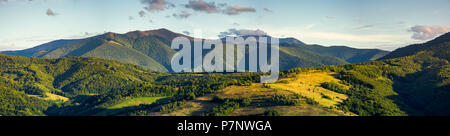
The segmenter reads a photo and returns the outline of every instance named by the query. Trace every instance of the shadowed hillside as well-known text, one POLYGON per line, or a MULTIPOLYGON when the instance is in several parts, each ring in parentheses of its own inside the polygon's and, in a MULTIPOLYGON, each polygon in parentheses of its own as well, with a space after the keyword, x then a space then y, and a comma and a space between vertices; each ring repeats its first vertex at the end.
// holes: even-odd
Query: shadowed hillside
MULTIPOLYGON (((109 59, 142 66, 146 69, 161 72, 172 72, 170 64, 171 58, 177 52, 170 47, 171 41, 175 38, 180 36, 185 37, 192 41, 195 38, 170 31, 166 29, 158 29, 147 31, 134 31, 123 34, 119 34, 110 32, 100 35, 84 39, 76 40, 60 40, 37 46, 33 48, 20 51, 12 51, 2 52, 8 55, 47 58, 60 58, 68 56, 95 57, 109 59)), ((357 49, 345 47, 328 47, 317 45, 307 45, 300 41, 294 38, 280 38, 280 69, 285 70, 298 67, 316 67, 330 65, 336 65, 359 62, 364 62, 372 60, 382 56, 388 52, 384 51, 371 49, 357 49)), ((203 56, 209 51, 204 50, 203 56)))
MULTIPOLYGON (((392 116, 417 115, 450 115, 450 92, 450 67, 449 58, 450 42, 429 41, 438 44, 428 46, 410 56, 362 63, 312 68, 295 68, 280 73, 280 80, 272 84, 258 84, 261 73, 211 73, 207 74, 191 73, 172 74, 168 73, 156 73, 148 71, 138 66, 104 59, 92 58, 68 57, 57 59, 45 59, 0 55, 0 103, 0 115, 80 115, 87 116, 102 115, 136 115, 140 116, 151 115, 169 115, 226 116, 230 115, 243 116, 249 115, 266 116, 310 116, 329 115, 392 116)), ((297 51, 295 47, 289 47, 288 51, 282 51, 289 53, 297 51)), ((111 46, 117 46, 115 41, 110 41, 111 46)))

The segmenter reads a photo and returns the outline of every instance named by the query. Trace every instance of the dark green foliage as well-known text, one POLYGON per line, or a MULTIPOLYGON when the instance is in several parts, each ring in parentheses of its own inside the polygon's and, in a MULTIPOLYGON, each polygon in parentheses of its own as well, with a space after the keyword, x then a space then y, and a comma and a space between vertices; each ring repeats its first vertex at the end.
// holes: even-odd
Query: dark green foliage
POLYGON ((321 92, 322 98, 331 100, 333 99, 329 96, 322 93, 321 92))
POLYGON ((170 103, 165 105, 161 107, 160 111, 165 111, 169 112, 169 113, 173 111, 177 108, 185 104, 187 102, 185 101, 175 101, 177 102, 170 103))
MULTIPOLYGON (((118 103, 122 101, 130 98, 143 97, 151 97, 168 96, 172 96, 178 92, 176 88, 174 88, 167 86, 160 85, 140 84, 131 84, 125 87, 114 89, 109 92, 101 93, 101 94, 85 98, 84 99, 76 98, 66 103, 62 106, 54 107, 50 107, 53 109, 48 110, 46 114, 55 115, 94 115, 101 110, 118 103), (78 104, 74 106, 77 102, 78 104)), ((169 101, 158 101, 153 104, 165 104, 169 101)), ((170 106, 170 102, 166 108, 171 107, 175 106, 170 106)))
POLYGON ((179 92, 172 97, 172 101, 187 100, 191 100, 196 97, 201 96, 212 93, 216 91, 224 88, 231 85, 241 85, 246 82, 257 82, 259 73, 240 73, 226 74, 222 74, 216 73, 218 74, 209 74, 201 76, 194 74, 173 74, 175 75, 160 78, 157 83, 161 85, 165 85, 173 87, 179 88, 179 92))
POLYGON ((384 56, 390 52, 386 51, 385 51, 377 49, 360 49, 352 48, 344 46, 333 46, 327 47, 319 45, 296 45, 305 50, 306 50, 324 55, 333 56, 344 60, 350 63, 356 63, 372 61, 384 56))
POLYGON ((213 102, 220 103, 221 103, 219 106, 215 107, 210 111, 203 114, 203 115, 210 116, 225 116, 232 112, 240 107, 244 107, 249 106, 252 104, 252 99, 250 98, 223 98, 218 96, 214 96, 213 101, 213 102))
MULTIPOLYGON (((8 56, 0 54, 0 115, 76 115, 81 116, 96 115, 104 111, 110 106, 125 100, 137 97, 165 96, 169 98, 150 104, 124 108, 110 115, 145 115, 155 111, 172 111, 186 102, 217 91, 231 85, 242 85, 247 86, 259 81, 260 73, 193 73, 167 74, 150 72, 138 66, 103 59, 70 57, 57 59, 44 59, 8 56), (63 103, 59 101, 45 100, 30 95, 44 96, 49 93, 67 97, 69 101, 63 103)), ((399 58, 355 64, 351 64, 336 66, 328 66, 317 68, 297 68, 281 72, 281 77, 287 76, 291 73, 299 73, 312 70, 328 71, 338 73, 334 76, 340 79, 342 84, 348 85, 351 89, 345 89, 337 84, 329 82, 321 84, 321 86, 333 91, 346 94, 349 98, 339 105, 339 109, 365 116, 425 115, 450 115, 450 72, 449 57, 450 43, 440 43, 420 50, 412 55, 399 58)), ((235 99, 226 99, 214 98, 222 104, 204 115, 228 115, 236 109, 242 106, 249 106, 253 104, 251 98, 235 99)), ((300 103, 317 104, 315 100, 297 95, 275 95, 266 102, 277 105, 296 105, 300 103)), ((113 35, 103 39, 110 40, 114 39, 123 46, 129 47, 133 46, 135 35, 130 38, 113 35), (122 38, 113 38, 117 36, 122 38)), ((168 42, 156 37, 163 43, 168 42)), ((434 40, 427 43, 436 43, 434 40)), ((275 115, 277 113, 267 113, 275 115)))
POLYGON ((332 82, 325 82, 321 84, 321 88, 322 87, 329 90, 340 93, 346 94, 347 93, 347 89, 346 91, 343 87, 336 83, 332 82))
POLYGON ((264 116, 280 116, 280 111, 278 110, 272 109, 268 109, 270 110, 266 110, 264 113, 264 116))
POLYGON ((42 112, 51 104, 49 102, 36 98, 32 97, 28 97, 25 93, 17 91, 11 88, 0 86, 0 116, 41 116, 46 115, 42 112))
POLYGON ((245 107, 246 106, 247 106, 251 105, 252 101, 253 100, 249 98, 245 98, 241 100, 240 103, 241 105, 245 107))
POLYGON ((159 74, 146 71, 140 67, 133 65, 119 63, 115 61, 110 61, 102 59, 88 58, 73 58, 51 59, 43 59, 19 57, 8 56, 0 55, 0 74, 4 82, 8 82, 7 85, 19 91, 24 91, 31 94, 41 95, 44 92, 53 92, 68 97, 73 97, 77 95, 82 95, 95 94, 109 91, 118 88, 122 88, 132 83, 140 83, 153 81, 159 74))
MULTIPOLYGON (((414 115, 446 115, 450 114, 450 103, 448 99, 450 95, 447 91, 450 83, 449 60, 448 56, 450 44, 437 41, 430 41, 419 51, 412 51, 414 55, 381 61, 376 61, 358 64, 351 64, 339 66, 328 66, 314 69, 340 73, 336 76, 346 84, 351 86, 350 90, 345 90, 334 83, 325 83, 320 86, 336 92, 347 94, 350 97, 340 105, 340 109, 347 110, 362 115, 371 116, 414 115)), ((312 69, 298 69, 286 70, 287 73, 298 73, 312 69)), ((436 38, 442 41, 446 41, 441 38, 436 38)))
POLYGON ((252 85, 252 81, 250 81, 246 80, 248 81, 243 81, 235 83, 233 84, 240 86, 251 86, 252 85))
POLYGON ((319 103, 313 99, 305 97, 302 97, 305 101, 306 104, 315 105, 317 105, 319 103))
POLYGON ((242 107, 250 106, 252 102, 252 99, 250 98, 223 98, 218 96, 214 96, 213 101, 213 102, 222 103, 227 101, 231 101, 239 103, 241 106, 242 107))
POLYGON ((157 38, 153 37, 143 37, 145 38, 140 38, 135 41, 133 45, 133 48, 145 54, 151 58, 155 60, 162 65, 171 72, 171 68, 170 64, 172 56, 176 53, 175 50, 171 49, 169 45, 164 43, 157 38))
MULTIPOLYGON (((446 34, 440 36, 428 42, 421 44, 416 44, 412 45, 397 49, 396 50, 381 58, 379 59, 382 60, 397 58, 401 57, 410 56, 420 52, 420 51, 424 51, 429 49, 432 48, 436 48, 433 46, 439 46, 442 44, 448 44, 449 41, 450 43, 450 33, 446 33, 446 34)), ((447 53, 448 53, 448 50, 435 50, 437 49, 433 50, 437 52, 447 51, 447 53)), ((447 58, 448 56, 448 54, 444 54, 447 58)))
MULTIPOLYGON (((170 65, 172 56, 177 52, 169 47, 174 38, 179 36, 186 37, 192 41, 192 37, 172 32, 166 29, 157 29, 159 30, 141 31, 135 31, 124 34, 111 33, 111 32, 89 38, 76 40, 61 40, 55 41, 28 49, 19 51, 11 51, 3 52, 9 55, 41 57, 42 58, 60 58, 70 56, 95 57, 120 61, 121 62, 139 65, 148 70, 163 72, 172 72, 170 65)), ((365 62, 383 56, 386 51, 367 49, 357 49, 346 47, 326 47, 318 45, 306 45, 296 39, 288 38, 280 40, 280 69, 285 70, 298 67, 316 67, 320 66, 345 64, 349 62, 365 62)), ((209 51, 205 50, 203 56, 209 51)))
POLYGON ((218 106, 213 108, 210 112, 205 114, 205 115, 210 116, 225 116, 229 114, 240 107, 240 104, 238 102, 230 101, 225 101, 224 103, 218 106))
POLYGON ((269 102, 274 104, 277 105, 298 105, 299 103, 299 102, 298 98, 292 98, 288 96, 284 95, 274 95, 269 101, 269 102))
MULTIPOLYGON (((151 82, 160 75, 165 75, 146 71, 140 67, 134 65, 118 63, 119 62, 101 59, 91 58, 75 58, 73 57, 57 59, 44 59, 8 56, 0 55, 0 87, 5 87, 23 93, 20 99, 25 99, 30 103, 38 100, 45 101, 37 98, 32 98, 26 95, 37 95, 45 98, 45 93, 50 93, 67 97, 73 100, 62 105, 56 105, 52 106, 51 111, 56 107, 65 106, 72 107, 83 102, 74 101, 84 95, 87 96, 94 94, 105 94, 117 92, 126 93, 125 88, 134 88, 132 90, 136 92, 140 90, 135 88, 131 87, 132 84, 137 85, 142 87, 146 82, 151 82)), ((20 107, 8 110, 12 113, 19 113, 20 107)), ((33 115, 44 115, 42 111, 32 111, 33 115)), ((165 93, 175 94, 175 91, 169 91, 162 89, 158 89, 165 93)), ((156 85, 152 88, 157 88, 160 86, 156 85)), ((35 108, 43 110, 47 108, 35 108)), ((121 100, 114 97, 112 99, 121 100)), ((171 88, 169 87, 160 87, 163 88, 171 88)), ((92 107, 97 105, 92 105, 92 107)))

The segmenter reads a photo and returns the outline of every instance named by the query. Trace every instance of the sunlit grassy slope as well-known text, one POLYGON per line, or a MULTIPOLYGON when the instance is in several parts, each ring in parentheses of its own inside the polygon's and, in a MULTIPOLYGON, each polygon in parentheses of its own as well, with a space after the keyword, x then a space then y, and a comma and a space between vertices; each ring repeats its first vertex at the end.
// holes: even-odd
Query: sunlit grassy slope
MULTIPOLYGON (((321 87, 320 85, 321 83, 330 82, 338 83, 339 85, 340 80, 334 77, 336 73, 316 71, 311 71, 309 72, 304 72, 300 74, 291 75, 289 78, 281 79, 278 83, 270 84, 271 89, 272 88, 284 90, 288 90, 301 95, 315 100, 319 102, 319 104, 328 107, 335 107, 339 103, 348 98, 343 94, 337 93, 321 87)), ((340 84, 347 89, 350 87, 340 84)))
POLYGON ((281 79, 284 80, 293 80, 294 82, 287 84, 278 83, 270 85, 270 88, 259 83, 254 83, 250 86, 230 86, 211 94, 187 102, 173 111, 169 112, 155 112, 148 115, 154 116, 198 116, 221 104, 214 101, 214 97, 219 97, 225 99, 235 99, 250 98, 253 103, 249 106, 242 106, 226 116, 242 116, 263 115, 266 110, 275 110, 280 111, 280 116, 338 116, 355 115, 351 113, 345 113, 335 108, 330 109, 330 106, 334 106, 347 97, 345 95, 333 92, 322 88, 314 93, 301 89, 312 88, 316 85, 318 85, 322 82, 330 81, 334 81, 338 82, 338 79, 332 78, 332 73, 318 72, 308 72, 297 75, 293 78, 281 79), (280 95, 291 96, 295 94, 299 94, 306 97, 316 99, 320 104, 313 104, 301 103, 297 105, 280 105, 272 104, 267 101, 275 95, 280 95), (307 87, 296 90, 280 89, 287 87, 283 85, 290 85, 294 86, 295 82, 301 86, 309 86, 307 87), (321 93, 332 97, 331 101, 321 97, 321 93), (309 76, 315 76, 318 78, 312 78, 308 83, 304 78, 309 76), (275 88, 276 85, 279 88, 275 88))
POLYGON ((168 97, 136 97, 138 98, 133 98, 125 100, 115 105, 109 107, 106 109, 118 109, 126 107, 137 106, 141 104, 151 104, 157 101, 158 100, 163 99, 168 97))
POLYGON ((69 98, 62 96, 50 93, 51 92, 45 92, 45 96, 43 97, 42 97, 38 95, 27 95, 29 96, 44 99, 42 100, 47 100, 60 101, 64 101, 64 102, 69 100, 69 98))

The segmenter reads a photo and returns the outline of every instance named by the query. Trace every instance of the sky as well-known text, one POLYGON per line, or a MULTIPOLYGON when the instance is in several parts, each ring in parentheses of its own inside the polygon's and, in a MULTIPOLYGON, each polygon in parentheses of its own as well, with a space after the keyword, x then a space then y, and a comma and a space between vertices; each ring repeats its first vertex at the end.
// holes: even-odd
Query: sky
POLYGON ((341 45, 359 48, 374 48, 386 50, 393 50, 414 43, 422 43, 450 31, 450 0, 221 0, 86 0, 0 0, 0 51, 25 49, 55 40, 62 39, 73 39, 84 38, 109 32, 122 33, 138 30, 142 31, 165 28, 175 32, 191 35, 195 32, 201 32, 201 38, 216 38, 220 35, 265 34, 278 38, 294 37, 308 44, 318 44, 326 46, 341 45))

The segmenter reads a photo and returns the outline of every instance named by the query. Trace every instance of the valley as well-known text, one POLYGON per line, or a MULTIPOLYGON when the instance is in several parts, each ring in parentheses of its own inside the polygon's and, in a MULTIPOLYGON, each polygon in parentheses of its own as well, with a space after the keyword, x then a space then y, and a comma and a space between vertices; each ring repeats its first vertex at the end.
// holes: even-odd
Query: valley
MULTIPOLYGON (((426 43, 408 46, 390 53, 384 57, 373 50, 363 56, 327 54, 325 50, 338 47, 324 47, 321 54, 312 51, 312 45, 299 45, 302 43, 280 43, 280 63, 284 69, 280 73, 280 79, 274 83, 259 83, 261 73, 246 72, 240 73, 172 73, 167 69, 166 56, 175 53, 167 45, 168 40, 160 39, 178 35, 165 30, 156 31, 131 32, 124 35, 111 33, 79 41, 72 41, 63 46, 43 46, 49 50, 39 50, 34 58, 17 52, 21 56, 12 56, 0 54, 0 115, 7 116, 413 116, 450 115, 450 92, 450 74, 449 53, 450 41, 448 33, 426 43), (135 44, 138 41, 151 43, 145 44, 135 44), (365 58, 364 62, 355 58, 365 58), (321 57, 330 59, 316 60, 321 57), (140 41, 142 37, 150 39, 140 41), (347 62, 361 62, 352 64, 347 62)), ((39 49, 34 48, 26 51, 26 54, 39 49)), ((364 51, 357 50, 358 54, 364 54, 364 51)))
MULTIPOLYGON (((183 34, 173 32, 164 28, 162 29, 143 31, 134 31, 123 34, 110 32, 82 39, 66 40, 57 40, 28 49, 15 51, 6 51, 0 52, 7 55, 46 58, 61 58, 70 56, 79 57, 94 57, 108 59, 141 66, 147 70, 158 72, 173 72, 170 63, 171 59, 176 52, 170 46, 173 39, 177 37, 184 37, 188 39, 192 42, 194 38, 183 34)), ((294 38, 280 38, 280 70, 286 70, 299 67, 318 67, 328 65, 338 65, 351 63, 364 62, 377 59, 385 55, 390 52, 377 49, 358 49, 342 46, 332 46, 328 47, 320 45, 312 45, 306 44, 294 38)), ((211 50, 203 50, 203 57, 211 50)))

